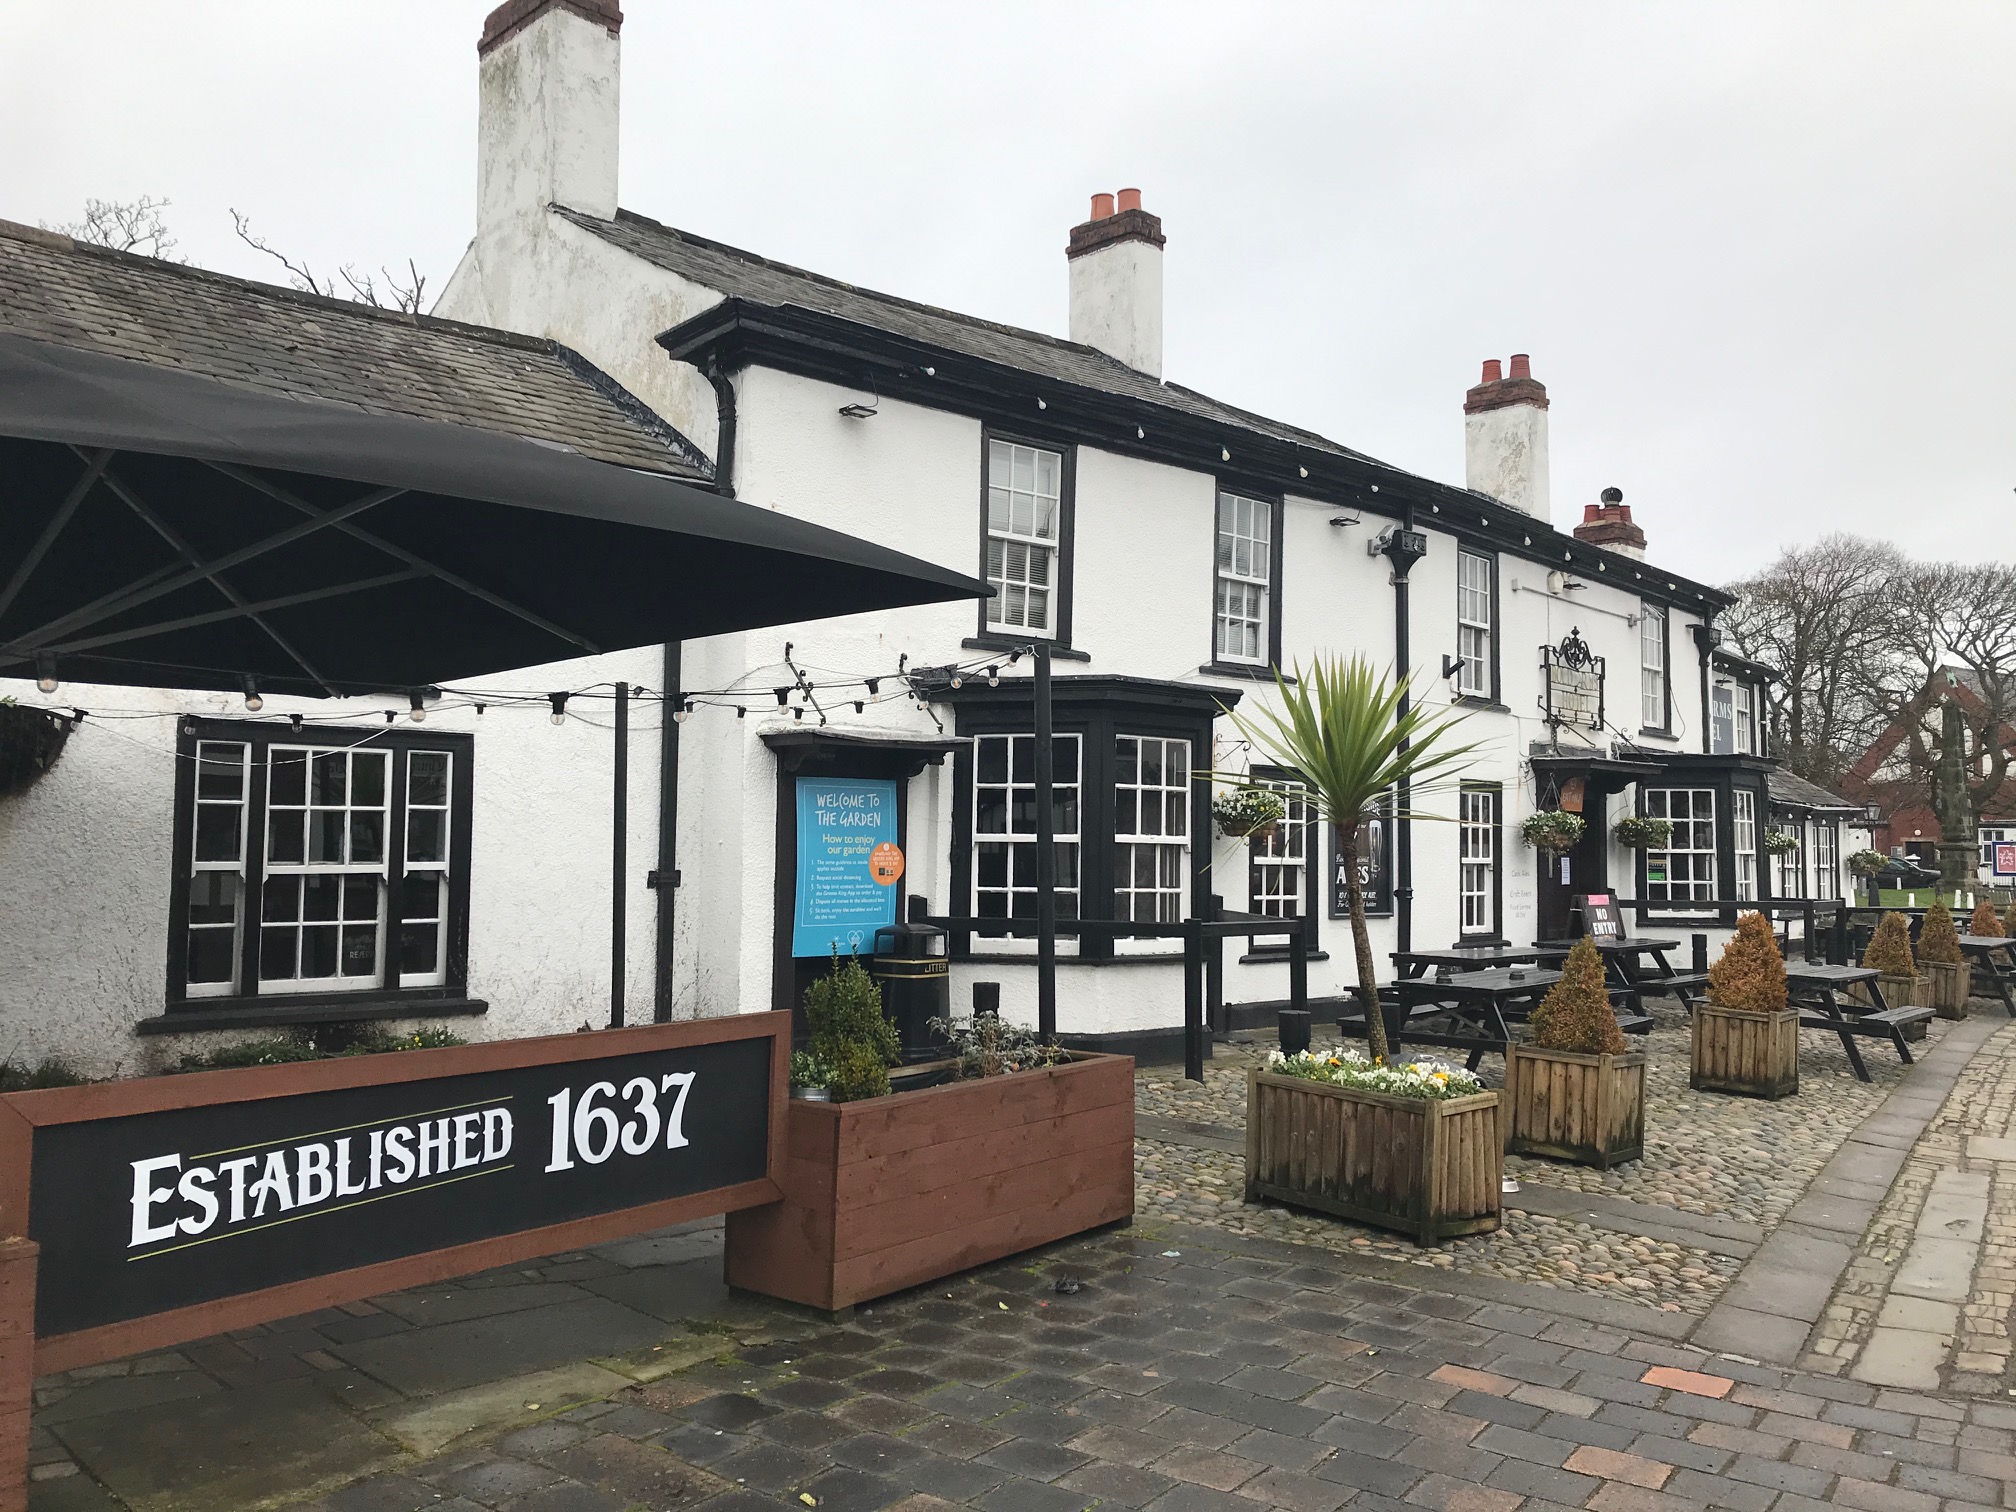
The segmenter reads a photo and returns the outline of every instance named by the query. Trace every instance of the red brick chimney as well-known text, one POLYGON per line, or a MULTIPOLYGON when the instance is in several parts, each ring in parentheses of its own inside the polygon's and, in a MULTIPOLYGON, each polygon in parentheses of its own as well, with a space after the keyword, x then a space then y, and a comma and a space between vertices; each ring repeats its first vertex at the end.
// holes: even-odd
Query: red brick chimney
POLYGON ((1610 487, 1602 491, 1599 503, 1585 506, 1584 520, 1572 532, 1576 539, 1640 560, 1645 557, 1646 535, 1633 520, 1631 507, 1624 502, 1621 489, 1610 487))

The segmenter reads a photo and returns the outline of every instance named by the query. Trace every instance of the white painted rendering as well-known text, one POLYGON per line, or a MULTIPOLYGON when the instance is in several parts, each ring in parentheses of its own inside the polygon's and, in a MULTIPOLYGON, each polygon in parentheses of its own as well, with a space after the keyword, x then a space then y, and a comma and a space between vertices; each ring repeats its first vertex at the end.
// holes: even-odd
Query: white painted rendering
POLYGON ((1548 409, 1526 402, 1465 414, 1466 485, 1544 522, 1551 522, 1548 439, 1548 409))
POLYGON ((603 26, 564 6, 554 6, 498 44, 479 60, 478 217, 479 235, 504 222, 542 215, 549 204, 565 205, 607 220, 617 207, 620 41, 603 26))
POLYGON ((1099 349, 1140 371, 1160 380, 1163 361, 1163 249, 1139 238, 1129 238, 1088 251, 1069 260, 1069 339, 1099 349))

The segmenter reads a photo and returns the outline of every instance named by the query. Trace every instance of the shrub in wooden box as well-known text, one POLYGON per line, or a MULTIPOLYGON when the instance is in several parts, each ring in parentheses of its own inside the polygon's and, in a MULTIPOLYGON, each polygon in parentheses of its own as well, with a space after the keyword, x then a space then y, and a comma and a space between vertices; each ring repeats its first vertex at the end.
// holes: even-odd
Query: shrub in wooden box
POLYGON ((1499 1096, 1494 1090, 1449 1099, 1394 1096, 1256 1069, 1249 1073, 1246 1166, 1246 1200, 1272 1199, 1407 1233, 1424 1247, 1449 1237, 1495 1230, 1500 1226, 1503 1140, 1499 1122, 1499 1096))
POLYGON ((1923 966, 1930 1004, 1939 1018, 1959 1021, 1967 1016, 1967 1001, 1971 993, 1972 968, 1965 962, 1950 963, 1927 961, 1923 966))
POLYGON ((1710 971, 1708 996, 1693 1012, 1690 1083, 1694 1089, 1778 1099, 1798 1091, 1799 1015, 1788 1003, 1786 977, 1777 942, 1762 914, 1753 912, 1741 915, 1736 932, 1710 971))
POLYGON ((831 1312, 1133 1216, 1134 1061, 1120 1056, 1080 1055, 1058 1065, 848 1102, 790 1102, 781 1202, 732 1214, 726 1231, 725 1278, 730 1286, 831 1312))
POLYGON ((1610 1003, 1603 962, 1592 941, 1586 937, 1571 950, 1558 980, 1529 1019, 1530 1041, 1507 1047, 1505 1093, 1507 1148, 1509 1153, 1543 1155, 1604 1168, 1643 1156, 1646 1057, 1630 1051, 1610 1003))
POLYGON ((1965 1018, 1971 978, 1952 915, 1943 902, 1939 900, 1927 913, 1922 926, 1916 952, 1917 962, 1922 975, 1922 995, 1917 1001, 1933 1008, 1938 1017, 1957 1020, 1965 1018))

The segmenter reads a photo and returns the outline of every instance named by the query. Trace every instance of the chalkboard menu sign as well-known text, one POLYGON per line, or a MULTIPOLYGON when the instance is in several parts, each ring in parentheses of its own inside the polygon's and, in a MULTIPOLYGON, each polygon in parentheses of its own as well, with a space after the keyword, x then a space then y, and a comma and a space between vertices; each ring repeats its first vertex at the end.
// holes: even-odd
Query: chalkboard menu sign
MULTIPOLYGON (((1393 913, 1393 797, 1389 792, 1382 795, 1360 821, 1357 834, 1358 869, 1367 915, 1378 916, 1393 913)), ((1330 836, 1329 873, 1329 917, 1336 920, 1350 918, 1348 883, 1340 825, 1328 825, 1330 836)))
POLYGON ((1598 941, 1623 939, 1625 931, 1620 909, 1614 895, 1609 893, 1574 895, 1571 912, 1571 934, 1585 934, 1598 941), (1580 927, 1574 927, 1578 919, 1580 927))

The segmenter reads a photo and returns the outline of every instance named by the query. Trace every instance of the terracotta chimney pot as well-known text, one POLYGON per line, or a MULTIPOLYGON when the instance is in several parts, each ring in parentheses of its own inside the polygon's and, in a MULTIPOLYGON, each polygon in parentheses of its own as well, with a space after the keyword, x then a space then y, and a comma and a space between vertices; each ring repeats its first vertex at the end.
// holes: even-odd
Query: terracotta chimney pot
POLYGON ((1503 376, 1502 365, 1499 359, 1486 359, 1482 365, 1482 374, 1481 383, 1493 383, 1502 381, 1503 376))
POLYGON ((1118 191, 1117 210, 1123 212, 1132 210, 1137 211, 1142 209, 1142 198, 1140 188, 1124 188, 1118 191))
POLYGON ((1108 193, 1097 193, 1092 196, 1089 220, 1096 221, 1110 218, 1115 212, 1114 196, 1108 193))
POLYGON ((1510 377, 1515 380, 1531 378, 1530 356, 1526 354, 1513 354, 1510 359, 1510 377))

